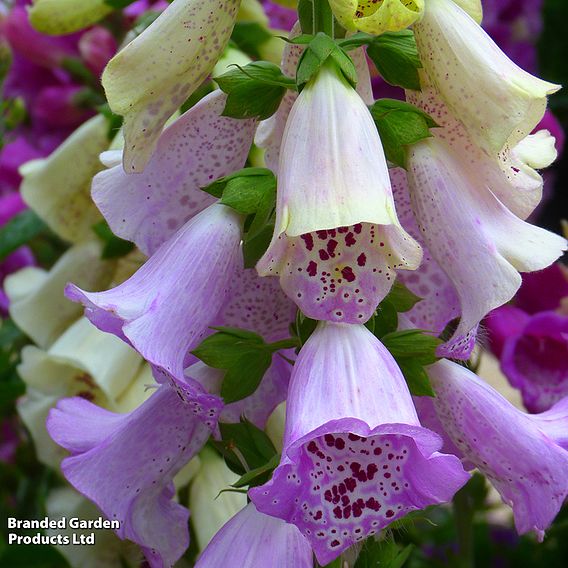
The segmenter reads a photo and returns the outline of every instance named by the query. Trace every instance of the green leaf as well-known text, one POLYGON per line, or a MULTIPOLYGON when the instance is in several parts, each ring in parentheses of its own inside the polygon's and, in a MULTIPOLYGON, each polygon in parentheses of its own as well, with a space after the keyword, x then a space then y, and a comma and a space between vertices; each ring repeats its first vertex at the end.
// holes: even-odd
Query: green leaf
POLYGON ((296 89, 295 81, 284 75, 278 66, 272 63, 264 61, 258 61, 249 64, 244 67, 237 67, 214 79, 220 87, 228 96, 222 116, 237 118, 253 118, 266 119, 276 112, 287 89, 296 89))
POLYGON ((373 333, 380 339, 387 334, 395 331, 398 326, 398 319, 397 310, 391 302, 386 299, 381 302, 377 311, 374 317, 373 328, 373 333))
MULTIPOLYGON (((277 452, 272 442, 265 432, 261 430, 253 424, 245 419, 241 419, 240 423, 227 424, 223 423, 219 423, 223 446, 227 452, 232 452, 232 448, 237 448, 244 459, 249 469, 252 470, 263 466, 272 459, 277 452)), ((244 475, 245 470, 241 471, 244 475)))
POLYGON ((419 70, 422 66, 418 53, 413 32, 409 30, 404 30, 397 32, 386 32, 375 38, 366 50, 368 55, 385 81, 392 85, 414 90, 420 90, 419 70))
POLYGON ((230 206, 238 212, 245 215, 254 214, 261 210, 266 214, 267 209, 271 211, 275 203, 276 191, 276 179, 273 173, 266 169, 267 174, 259 175, 238 177, 229 181, 225 188, 220 202, 225 205, 230 206))
POLYGON ((389 350, 395 358, 411 358, 418 361, 423 365, 429 365, 434 363, 439 359, 436 355, 436 349, 443 342, 438 338, 428 334, 422 330, 414 329, 409 330, 395 331, 382 337, 382 342, 389 350))
POLYGON ((126 7, 135 2, 137 0, 104 0, 104 3, 116 9, 121 9, 126 7))
POLYGON ((379 99, 370 109, 376 125, 388 160, 398 166, 405 167, 406 163, 406 147, 431 136, 429 129, 438 126, 434 120, 425 112, 408 103, 392 99, 379 99))
POLYGON ((241 51, 256 59, 260 59, 261 55, 258 47, 272 39, 272 34, 263 26, 256 22, 237 22, 232 32, 231 39, 241 51))
POLYGON ((403 374, 411 393, 416 396, 424 396, 435 397, 435 393, 431 385, 430 380, 424 368, 424 365, 419 361, 406 358, 399 359, 395 358, 403 374))
POLYGON ((325 63, 329 60, 333 61, 349 83, 354 87, 357 85, 357 71, 351 59, 332 38, 320 31, 308 45, 302 55, 298 64, 296 76, 296 82, 299 88, 300 88, 313 78, 320 70, 325 63))
POLYGON ((192 353, 194 355, 210 366, 219 369, 229 369, 234 365, 244 350, 267 347, 261 336, 253 333, 254 337, 243 337, 231 332, 220 331, 206 338, 192 353))
POLYGON ((243 245, 244 268, 254 268, 258 261, 264 254, 268 248, 270 242, 274 231, 274 223, 269 223, 263 228, 255 234, 245 239, 243 245))
POLYGON ((226 404, 241 400, 253 394, 260 384, 264 375, 270 366, 272 361, 272 353, 263 349, 251 349, 243 350, 233 366, 230 367, 224 377, 220 394, 226 404))
POLYGON ((134 243, 122 239, 113 234, 106 221, 103 220, 91 227, 95 233, 104 244, 101 256, 104 259, 118 258, 129 254, 135 247, 134 243))
POLYGON ((413 293, 401 282, 397 279, 386 298, 394 307, 397 312, 406 312, 412 309, 420 300, 422 299, 413 293))
POLYGON ((33 238, 43 232, 47 230, 47 226, 32 210, 28 209, 18 214, 0 228, 0 261, 21 246, 25 244, 33 238))
POLYGON ((364 544, 353 568, 402 568, 408 559, 414 547, 412 544, 408 545, 403 549, 392 539, 387 539, 378 541, 373 539, 367 539, 364 544))
POLYGON ((247 486, 252 487, 261 485, 267 481, 268 475, 278 466, 280 459, 280 454, 275 454, 270 460, 263 465, 248 472, 241 476, 232 486, 234 488, 239 488, 247 486))

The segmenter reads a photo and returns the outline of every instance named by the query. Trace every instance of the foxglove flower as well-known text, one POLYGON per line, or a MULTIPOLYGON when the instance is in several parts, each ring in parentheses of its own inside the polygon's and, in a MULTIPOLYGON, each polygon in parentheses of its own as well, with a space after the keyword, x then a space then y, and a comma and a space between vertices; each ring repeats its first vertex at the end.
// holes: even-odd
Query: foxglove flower
POLYGON ((66 240, 73 242, 78 242, 92 235, 92 225, 100 220, 100 216, 90 197, 90 186, 93 175, 102 169, 98 155, 109 147, 109 142, 107 136, 108 124, 105 118, 100 115, 91 119, 80 127, 59 147, 49 157, 28 162, 19 169, 22 176, 21 194, 26 202, 50 227, 53 231, 66 240))
POLYGON ((468 358, 472 347, 471 332, 488 312, 510 300, 522 283, 519 271, 528 272, 542 269, 554 262, 566 248, 566 241, 561 237, 524 222, 508 210, 488 187, 481 184, 476 171, 472 169, 467 156, 455 153, 441 139, 431 138, 412 146, 409 155, 409 181, 413 210, 429 251, 454 285, 460 302, 461 320, 449 343, 439 353, 460 358, 468 358))
POLYGON ((156 150, 144 171, 137 175, 127 175, 120 164, 121 152, 106 152, 102 157, 110 169, 101 172, 93 178, 92 197, 115 234, 122 238, 135 242, 142 251, 150 255, 174 234, 186 221, 212 203, 215 199, 199 189, 215 180, 243 167, 254 136, 255 120, 238 120, 221 116, 227 97, 219 90, 204 98, 164 130, 158 141, 156 150))
POLYGON ((46 34, 61 35, 68 34, 90 26, 103 18, 114 9, 103 0, 82 0, 78 3, 74 0, 35 0, 29 10, 30 20, 35 29, 46 34))
POLYGON ((419 52, 425 71, 454 115, 459 116, 476 143, 491 155, 495 155, 507 147, 513 147, 535 128, 543 116, 546 108, 546 97, 558 90, 559 86, 541 80, 522 70, 507 57, 467 12, 451 0, 428 0, 422 20, 413 27, 419 52))
POLYGON ((348 30, 358 30, 373 34, 379 34, 389 31, 398 31, 408 27, 421 18, 424 8, 424 0, 330 0, 329 4, 339 22, 348 30))
POLYGON ((166 384, 159 387, 149 399, 130 414, 117 414, 104 410, 81 398, 64 399, 50 412, 47 423, 48 431, 54 440, 72 454, 62 462, 62 471, 68 481, 80 492, 95 503, 108 519, 121 521, 120 527, 116 532, 120 538, 126 538, 140 545, 151 567, 173 566, 189 545, 188 521, 189 513, 184 507, 172 501, 174 494, 172 479, 201 448, 211 433, 211 419, 210 408, 205 408, 187 391, 183 399, 176 390, 166 384))
POLYGON ((393 285, 395 269, 415 269, 420 264, 421 248, 404 230, 397 219, 384 152, 371 115, 361 98, 334 67, 326 65, 303 90, 294 104, 286 124, 280 157, 275 231, 268 250, 258 263, 257 270, 261 276, 279 275, 283 289, 310 318, 348 323, 365 323, 393 285), (344 164, 357 165, 352 169, 344 164))
POLYGON ((65 298, 63 292, 66 283, 71 280, 87 288, 100 288, 109 284, 114 273, 115 263, 101 260, 101 249, 100 244, 92 241, 76 245, 68 250, 48 272, 38 268, 28 267, 7 277, 5 281, 5 290, 10 302, 10 315, 19 328, 41 348, 48 348, 80 315, 80 308, 65 298))
POLYGON ((266 563, 269 557, 271 565, 283 567, 308 568, 313 567, 312 552, 310 546, 295 526, 258 512, 253 503, 250 503, 224 525, 201 555, 196 564, 196 568, 220 568, 225 567, 228 559, 241 568, 255 568, 266 563))
POLYGON ((199 454, 199 462, 200 466, 195 476, 191 481, 189 497, 189 507, 194 520, 193 527, 199 550, 203 550, 221 527, 243 508, 247 503, 246 495, 239 493, 223 490, 235 483, 240 477, 230 470, 221 456, 213 449, 206 447, 199 454))
POLYGON ((544 536, 544 532, 553 520, 568 495, 568 480, 566 473, 568 466, 568 440, 566 434, 568 426, 568 399, 564 399, 547 412, 532 416, 524 413, 514 407, 494 389, 464 367, 450 361, 440 361, 429 368, 428 373, 437 394, 434 403, 440 420, 449 436, 463 453, 493 484, 505 502, 512 506, 517 530, 522 534, 534 530, 541 541, 544 536))
MULTIPOLYGON (((255 138, 255 144, 266 151, 264 157, 267 167, 277 174, 283 135, 290 112, 299 94, 292 90, 287 90, 276 113, 259 124, 255 138)), ((358 80, 356 90, 367 105, 372 105, 374 101, 368 64, 364 50, 360 48, 352 51, 350 55, 357 71, 358 80)), ((295 79, 297 67, 305 46, 286 42, 283 52, 280 66, 283 74, 295 79)), ((289 34, 290 39, 300 35, 301 29, 297 22, 289 34)))
POLYGON ((184 382, 184 362, 189 351, 198 344, 213 319, 226 300, 229 286, 241 258, 240 245, 242 220, 233 210, 223 205, 214 204, 187 223, 172 237, 129 279, 115 288, 102 292, 86 292, 73 285, 69 285, 66 292, 70 299, 83 303, 86 308, 86 315, 100 330, 113 333, 133 346, 154 368, 159 382, 169 380, 177 384, 184 382))
POLYGON ((295 364, 288 397, 283 457, 271 480, 263 486, 251 489, 248 494, 259 511, 282 519, 297 526, 310 543, 320 564, 325 565, 354 543, 376 533, 393 521, 411 511, 449 500, 468 478, 456 457, 438 453, 443 441, 438 436, 420 425, 411 397, 402 374, 391 355, 366 327, 322 322, 303 347, 295 364))
POLYGON ((170 117, 208 76, 225 47, 231 34, 240 2, 236 0, 227 0, 221 3, 211 0, 175 0, 147 29, 124 48, 110 61, 103 74, 102 80, 109 104, 114 112, 124 116, 124 130, 125 144, 124 167, 127 172, 142 172, 152 154, 163 126, 170 117))

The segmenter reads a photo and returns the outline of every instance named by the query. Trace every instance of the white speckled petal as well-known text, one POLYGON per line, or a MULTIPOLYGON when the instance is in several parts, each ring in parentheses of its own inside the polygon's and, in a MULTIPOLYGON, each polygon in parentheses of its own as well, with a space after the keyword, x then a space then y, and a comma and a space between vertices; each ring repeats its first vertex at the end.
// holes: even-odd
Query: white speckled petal
MULTIPOLYGON (((214 198, 199 189, 215 180, 243 167, 253 139, 256 122, 252 120, 238 120, 221 116, 227 96, 220 91, 215 91, 200 101, 164 130, 158 141, 156 150, 144 171, 138 174, 127 174, 120 165, 115 165, 108 170, 99 173, 93 180, 92 193, 93 198, 114 233, 124 239, 134 241, 146 254, 151 254, 193 216, 214 202, 214 198)), ((110 164, 116 156, 107 152, 103 155, 110 164)))
POLYGON ((546 108, 546 96, 556 92, 560 87, 537 78, 522 70, 505 55, 489 36, 467 13, 451 0, 428 0, 423 20, 414 26, 415 36, 424 69, 452 112, 462 120, 476 144, 492 155, 498 154, 507 144, 514 146, 535 128, 543 116, 546 108))
POLYGON ((155 147, 156 142, 167 120, 208 76, 228 42, 235 20, 240 2, 236 0, 227 0, 221 3, 213 0, 175 0, 172 4, 142 33, 117 54, 106 67, 102 80, 108 100, 113 112, 124 116, 124 131, 125 143, 124 166, 126 172, 138 172, 143 171, 155 147))
POLYGON ((100 20, 114 9, 104 0, 34 0, 33 5, 29 9, 30 22, 36 30, 46 34, 61 35, 68 34, 88 27, 100 20))
POLYGON ((471 170, 461 155, 457 155, 440 140, 432 138, 415 144, 409 152, 409 168, 408 175, 413 211, 428 249, 455 287, 461 306, 461 321, 452 339, 440 353, 447 356, 468 358, 472 345, 472 338, 467 335, 489 311, 509 301, 520 287, 521 281, 519 271, 528 272, 539 270, 551 265, 566 249, 566 239, 527 223, 512 214, 479 179, 475 170, 471 170))
POLYGON ((107 136, 108 124, 104 116, 97 116, 85 123, 68 138, 48 157, 44 159, 34 160, 23 165, 19 170, 23 178, 20 190, 24 200, 49 226, 52 230, 65 240, 77 242, 92 235, 92 225, 100 220, 100 216, 90 197, 90 187, 93 176, 102 169, 98 155, 109 147, 109 141, 107 136))

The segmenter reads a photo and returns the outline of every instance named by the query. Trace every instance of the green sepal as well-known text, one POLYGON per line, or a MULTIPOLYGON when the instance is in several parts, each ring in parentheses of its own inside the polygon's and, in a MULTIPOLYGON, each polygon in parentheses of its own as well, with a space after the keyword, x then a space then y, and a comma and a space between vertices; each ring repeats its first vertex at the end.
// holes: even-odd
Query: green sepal
POLYGON ((431 136, 430 129, 438 126, 436 122, 426 113, 411 104, 393 99, 380 99, 371 106, 370 110, 378 130, 385 153, 387 159, 395 165, 406 168, 406 147, 431 136))
POLYGON ((256 468, 242 475, 231 487, 238 489, 246 486, 253 487, 264 484, 269 479, 271 474, 278 465, 280 460, 280 454, 275 454, 272 458, 263 465, 256 468))
POLYGON ((296 88, 294 80, 283 74, 278 66, 272 63, 264 61, 257 61, 243 67, 237 66, 226 73, 214 79, 222 90, 228 95, 224 110, 222 115, 234 118, 253 118, 266 119, 276 112, 287 90, 296 88))

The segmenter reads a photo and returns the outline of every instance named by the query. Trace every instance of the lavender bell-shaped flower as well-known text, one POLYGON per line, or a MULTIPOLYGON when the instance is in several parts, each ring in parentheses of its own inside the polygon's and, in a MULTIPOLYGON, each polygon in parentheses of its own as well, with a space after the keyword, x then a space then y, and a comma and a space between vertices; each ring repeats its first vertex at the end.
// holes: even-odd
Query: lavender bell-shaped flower
POLYGON ((295 102, 286 124, 280 155, 275 231, 269 248, 256 267, 261 276, 278 275, 284 291, 311 318, 346 323, 363 323, 369 319, 394 282, 394 269, 416 269, 420 263, 422 252, 420 247, 404 230, 397 219, 384 152, 373 119, 363 100, 334 66, 327 63, 315 78, 306 85, 295 102))
POLYGON ((47 427, 52 438, 72 454, 62 462, 62 471, 67 480, 79 491, 94 502, 109 520, 120 520, 120 527, 116 532, 120 538, 131 540, 141 546, 151 567, 156 568, 172 566, 189 546, 188 510, 171 500, 175 493, 172 479, 182 468, 204 445, 211 433, 209 410, 194 405, 189 407, 169 384, 161 386, 146 402, 129 414, 116 414, 103 409, 81 398, 62 399, 48 416, 47 427))
POLYGON ((271 480, 263 486, 251 489, 249 495, 259 511, 278 517, 297 526, 310 543, 320 564, 325 565, 354 543, 376 533, 393 521, 413 510, 448 501, 468 478, 457 457, 438 453, 443 442, 438 435, 420 425, 411 397, 401 372, 389 352, 368 329, 361 325, 348 325, 322 322, 304 346, 294 367, 288 398, 283 457, 271 480))
POLYGON ((413 211, 429 251, 453 284, 460 302, 461 320, 450 341, 439 351, 441 355, 468 359, 473 344, 471 332, 488 312, 510 300, 522 284, 519 272, 530 272, 543 269, 553 263, 566 249, 566 239, 525 222, 509 210, 484 183, 480 183, 477 171, 472 168, 467 155, 458 154, 441 139, 431 138, 415 144, 410 151, 408 176, 413 211))
POLYGON ((188 222, 151 257, 131 278, 115 288, 102 292, 85 292, 73 285, 68 286, 66 292, 68 297, 85 305, 85 315, 101 330, 113 333, 130 344, 152 365, 158 382, 169 380, 175 384, 188 383, 184 377, 184 366, 188 352, 198 344, 226 300, 229 288, 241 258, 240 245, 242 220, 234 210, 219 204, 214 204, 188 222))
POLYGON ((447 433, 466 458, 477 467, 493 484, 505 502, 512 507, 518 532, 522 534, 534 530, 541 541, 544 536, 544 532, 551 523, 568 495, 568 434, 568 398, 563 399, 548 411, 538 415, 529 415, 517 409, 489 385, 464 367, 449 361, 440 361, 429 368, 428 373, 437 395, 433 400, 439 419, 447 433))
POLYGON ((270 558, 270 565, 279 567, 312 568, 313 564, 312 551, 308 543, 295 526, 258 512, 253 503, 249 503, 222 527, 201 555, 196 564, 196 568, 224 568, 227 564, 227 559, 231 559, 232 565, 242 568, 255 568, 266 564, 270 558))

